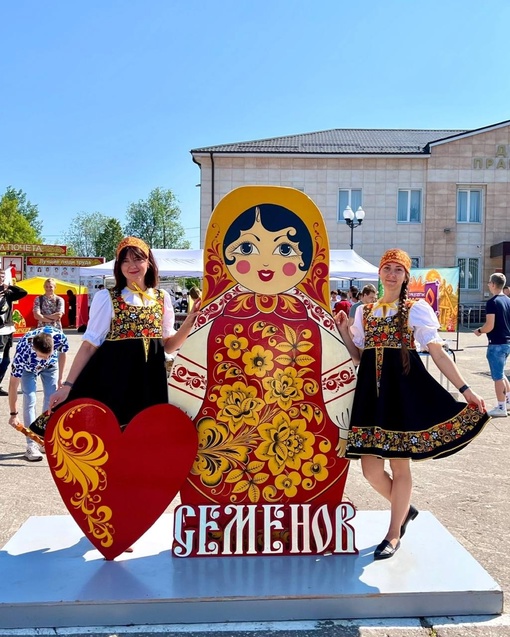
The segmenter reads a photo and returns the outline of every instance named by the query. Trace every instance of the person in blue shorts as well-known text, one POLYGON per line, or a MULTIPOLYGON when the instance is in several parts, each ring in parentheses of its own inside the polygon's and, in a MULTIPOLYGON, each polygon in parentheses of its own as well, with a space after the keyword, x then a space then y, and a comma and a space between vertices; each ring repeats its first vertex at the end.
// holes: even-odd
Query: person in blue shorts
POLYGON ((510 409, 510 383, 505 374, 505 368, 510 351, 510 299, 504 292, 506 281, 505 275, 501 273, 492 273, 488 283, 489 290, 493 296, 486 302, 486 321, 481 327, 475 330, 475 335, 487 334, 489 342, 486 355, 488 361, 492 379, 494 381, 497 404, 488 414, 492 417, 507 417, 507 413, 510 409))

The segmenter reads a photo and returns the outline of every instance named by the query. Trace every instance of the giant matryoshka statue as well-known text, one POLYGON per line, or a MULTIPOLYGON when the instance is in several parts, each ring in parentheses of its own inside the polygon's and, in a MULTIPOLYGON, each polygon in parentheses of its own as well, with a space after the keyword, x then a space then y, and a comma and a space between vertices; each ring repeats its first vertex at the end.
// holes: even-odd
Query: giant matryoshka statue
POLYGON ((290 503, 335 504, 341 503, 349 462, 339 455, 345 447, 356 377, 354 366, 329 310, 329 246, 325 227, 320 211, 310 198, 296 189, 271 186, 243 186, 232 191, 221 200, 211 215, 204 247, 204 276, 201 315, 175 360, 169 382, 169 401, 185 410, 195 423, 199 439, 198 454, 181 492, 182 504, 247 504, 290 503))

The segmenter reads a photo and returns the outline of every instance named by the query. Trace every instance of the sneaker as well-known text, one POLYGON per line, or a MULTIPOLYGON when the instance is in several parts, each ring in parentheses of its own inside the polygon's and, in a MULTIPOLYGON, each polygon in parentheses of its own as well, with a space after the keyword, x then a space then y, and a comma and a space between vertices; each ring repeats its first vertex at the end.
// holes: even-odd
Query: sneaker
POLYGON ((8 396, 8 392, 4 390, 1 387, 0 389, 0 396, 8 396))
POLYGON ((510 404, 508 401, 506 404, 506 408, 507 412, 510 412, 510 404))
POLYGON ((37 445, 37 447, 39 450, 41 454, 46 454, 45 448, 44 445, 37 445))
POLYGON ((23 457, 30 462, 35 462, 40 461, 44 458, 36 445, 28 445, 25 453, 23 457))
POLYGON ((488 415, 493 418, 506 417, 507 417, 507 412, 506 408, 501 408, 498 406, 488 412, 488 415))

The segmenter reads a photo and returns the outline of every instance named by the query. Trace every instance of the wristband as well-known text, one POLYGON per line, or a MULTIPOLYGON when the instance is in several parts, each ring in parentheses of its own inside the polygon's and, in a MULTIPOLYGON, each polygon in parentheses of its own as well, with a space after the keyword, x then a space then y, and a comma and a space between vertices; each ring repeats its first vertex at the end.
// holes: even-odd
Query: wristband
POLYGON ((458 391, 463 394, 469 387, 467 384, 465 384, 461 387, 460 387, 458 391))
POLYGON ((68 386, 68 387, 72 388, 74 384, 68 381, 66 381, 62 383, 64 386, 68 386))
POLYGON ((10 416, 14 416, 18 415, 18 411, 14 411, 16 412, 10 412, 10 416))

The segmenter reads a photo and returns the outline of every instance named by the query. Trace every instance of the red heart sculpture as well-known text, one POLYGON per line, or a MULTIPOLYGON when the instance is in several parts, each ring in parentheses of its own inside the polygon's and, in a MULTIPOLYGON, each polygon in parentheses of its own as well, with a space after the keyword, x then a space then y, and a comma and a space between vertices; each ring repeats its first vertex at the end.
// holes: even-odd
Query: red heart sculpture
POLYGON ((48 462, 57 487, 67 508, 85 535, 107 560, 112 560, 139 539, 161 515, 178 492, 190 470, 196 455, 198 443, 196 430, 190 418, 177 407, 167 404, 155 405, 138 413, 122 432, 114 414, 105 404, 92 399, 77 399, 65 404, 52 415, 46 428, 45 445, 48 462))

